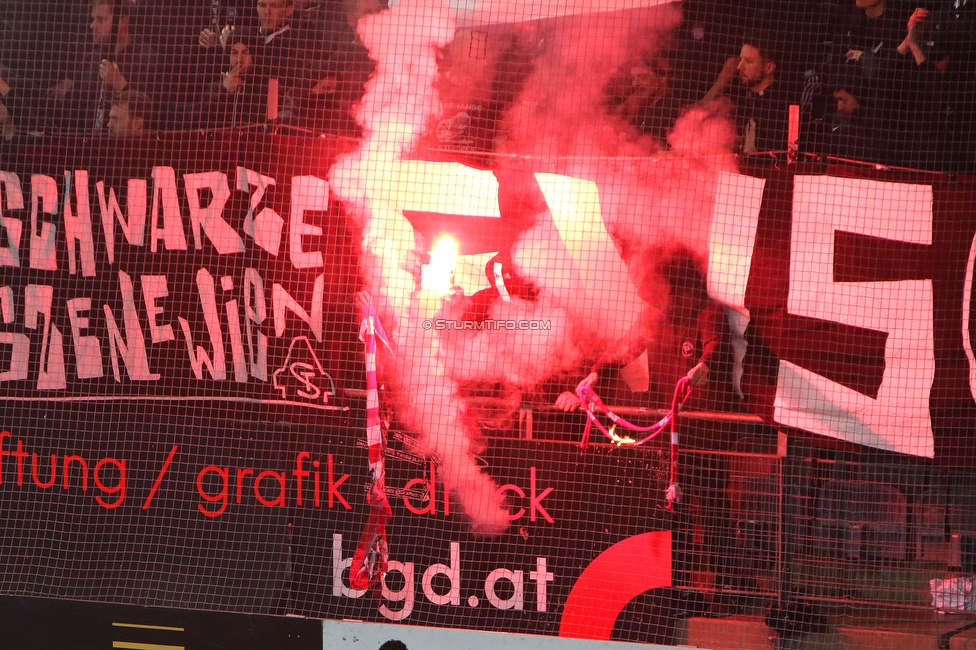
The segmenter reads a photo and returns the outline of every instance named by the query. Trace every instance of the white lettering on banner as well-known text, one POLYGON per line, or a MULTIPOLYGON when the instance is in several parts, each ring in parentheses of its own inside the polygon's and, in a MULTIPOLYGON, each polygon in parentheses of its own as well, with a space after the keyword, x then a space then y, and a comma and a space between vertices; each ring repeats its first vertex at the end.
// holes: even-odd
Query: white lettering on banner
POLYGON ((554 581, 554 574, 547 571, 547 559, 543 557, 537 557, 536 570, 528 572, 530 580, 536 581, 536 588, 537 592, 536 603, 536 610, 540 612, 547 612, 547 583, 554 581))
POLYGON ((14 318, 13 291, 10 286, 0 287, 0 317, 2 317, 2 322, 8 324, 13 322, 14 318))
POLYGON ((31 180, 31 206, 29 246, 29 264, 32 269, 53 271, 57 269, 56 248, 55 243, 57 227, 53 222, 39 221, 40 213, 55 215, 57 211, 58 195, 57 185, 53 178, 43 175, 32 175, 31 180))
POLYGON ((518 611, 523 611, 524 600, 523 572, 519 570, 513 571, 506 568, 498 568, 489 573, 485 581, 484 588, 485 593, 490 603, 497 608, 503 610, 514 609, 518 611), (512 583, 513 593, 509 598, 500 598, 495 589, 496 583, 500 580, 506 580, 512 583))
MULTIPOLYGON (((30 346, 30 340, 27 335, 13 332, 0 332, 0 345, 11 347, 9 368, 5 370, 0 370, 0 382, 22 380, 27 378, 30 346)), ((9 325, 14 319, 13 292, 11 286, 0 287, 0 314, 4 323, 9 325)))
POLYGON ((76 244, 81 257, 82 275, 86 277, 94 277, 96 272, 94 243, 89 196, 89 179, 88 172, 84 170, 74 171, 75 189, 75 194, 77 198, 77 215, 73 214, 71 197, 72 173, 65 171, 65 187, 63 204, 63 217, 69 264, 69 273, 73 275, 77 273, 76 244))
MULTIPOLYGON (((536 173, 535 178, 546 201, 559 238, 564 246, 568 259, 555 259, 556 249, 549 252, 550 260, 543 265, 564 276, 574 278, 573 283, 555 282, 550 285, 550 292, 561 286, 562 293, 570 288, 578 300, 582 298, 591 300, 598 305, 606 295, 614 295, 613 310, 616 316, 608 321, 618 328, 630 327, 645 306, 614 241, 607 230, 600 201, 600 191, 595 182, 558 174, 536 173)), ((625 333, 619 329, 603 333, 612 340, 625 333)), ((516 251, 516 264, 529 261, 520 258, 516 251)), ((545 269, 532 269, 545 274, 545 269)))
POLYGON ((204 347, 200 346, 194 347, 193 338, 188 321, 182 317, 178 317, 178 321, 184 334, 187 350, 194 375, 200 381, 203 377, 202 368, 205 364, 214 380, 226 380, 225 356, 223 338, 216 306, 214 278, 207 269, 201 268, 197 273, 196 280, 205 322, 208 332, 213 353, 212 361, 204 347))
MULTIPOLYGON (((225 304, 225 311, 231 343, 235 379, 236 383, 246 383, 248 376, 245 360, 243 341, 240 323, 240 312, 237 299, 229 299, 225 304)), ((232 292, 234 288, 233 277, 224 275, 221 279, 221 286, 224 292, 232 292)))
MULTIPOLYGON (((194 250, 202 250, 204 235, 221 255, 244 253, 244 234, 273 257, 280 253, 284 219, 270 207, 258 208, 269 187, 275 186, 275 179, 239 166, 236 189, 249 194, 248 209, 240 234, 226 219, 224 214, 232 193, 226 173, 218 171, 187 173, 182 176, 188 223, 194 238, 194 250)), ((124 215, 115 189, 99 179, 95 184, 108 264, 114 264, 116 257, 116 223, 120 225, 126 240, 131 246, 144 246, 148 216, 150 252, 167 251, 184 251, 188 248, 176 170, 169 166, 155 166, 152 171, 152 201, 147 213, 148 184, 146 179, 132 178, 127 180, 126 210, 124 215)), ((55 215, 62 206, 70 274, 76 274, 79 254, 83 276, 91 278, 95 273, 95 238, 92 230, 89 174, 87 170, 66 171, 62 196, 53 177, 33 174, 31 181, 29 244, 31 269, 57 270, 56 241, 57 227, 54 222, 41 219, 42 215, 55 215)), ((307 212, 328 210, 330 202, 329 184, 316 176, 297 176, 292 178, 289 251, 292 263, 297 270, 324 266, 321 250, 304 250, 302 237, 323 236, 323 228, 304 221, 307 212)), ((5 213, 26 208, 19 175, 0 170, 0 266, 19 266, 24 222, 5 213)))
MULTIPOLYGON (((205 267, 197 272, 196 285, 210 346, 194 346, 189 321, 180 317, 176 318, 183 330, 191 368, 198 379, 202 379, 204 366, 215 380, 227 379, 224 343, 229 341, 235 381, 244 383, 252 376, 261 381, 268 380, 268 336, 259 329, 268 316, 262 278, 255 268, 245 269, 243 282, 244 310, 238 295, 238 280, 229 275, 220 277, 220 286, 225 295, 222 312, 217 302, 215 280, 205 267), (222 330, 221 313, 226 320, 226 331, 222 330)), ((0 334, 0 345, 12 346, 8 369, 0 369, 0 382, 25 379, 25 355, 35 349, 39 391, 66 389, 66 374, 64 338, 53 317, 56 312, 54 286, 30 284, 24 288, 23 329, 39 331, 39 345, 32 347, 29 335, 11 332, 0 334)), ((143 381, 160 379, 160 374, 151 372, 132 280, 120 270, 119 287, 123 305, 124 337, 110 304, 103 305, 114 377, 122 382, 121 366, 117 363, 121 354, 130 379, 143 381)), ((94 379, 104 376, 104 358, 100 339, 85 332, 92 327, 92 297, 81 296, 65 300, 64 306, 70 328, 75 366, 72 373, 80 379, 94 379)), ((161 301, 170 295, 166 275, 144 275, 139 277, 144 308, 152 343, 158 344, 177 339, 161 301)), ((3 285, 0 289, 0 319, 7 325, 18 321, 13 287, 3 285)), ((320 275, 318 285, 324 285, 324 277, 320 275)), ((306 321, 313 318, 303 314, 306 321)))
POLYGON ((127 184, 127 192, 126 201, 128 217, 124 217, 118 203, 114 188, 110 188, 106 199, 104 181, 97 181, 96 186, 96 192, 98 197, 107 257, 110 264, 114 264, 115 258, 115 221, 119 223, 127 242, 133 246, 142 246, 144 242, 147 202, 147 183, 145 179, 128 179, 127 184))
POLYGON ((723 173, 719 174, 709 236, 708 292, 711 297, 723 304, 746 313, 745 299, 766 180, 740 174, 723 173))
MULTIPOLYGON (((428 601, 434 605, 456 607, 462 606, 477 607, 482 601, 477 594, 462 595, 462 563, 460 543, 452 540, 449 544, 449 564, 437 563, 432 565, 423 572, 421 580, 421 592, 428 601), (433 584, 437 575, 444 576, 448 584, 447 591, 442 594, 435 591, 433 584)), ((416 585, 414 580, 417 570, 414 563, 389 559, 388 572, 381 582, 381 595, 388 603, 404 603, 399 609, 391 609, 385 602, 379 605, 378 610, 387 620, 400 621, 406 619, 414 610, 416 585), (405 584, 399 589, 392 589, 387 582, 389 573, 398 572, 405 584)), ((525 574, 524 570, 502 567, 488 571, 483 584, 484 595, 491 606, 502 610, 513 609, 520 611, 524 609, 525 591, 525 574), (500 589, 505 593, 510 589, 497 586, 500 581, 508 581, 511 585, 512 595, 504 598, 497 593, 500 589)), ((348 586, 345 575, 352 562, 352 556, 343 559, 342 534, 334 534, 332 549, 332 595, 338 597, 361 598, 368 590, 357 590, 348 586)), ((548 593, 547 584, 555 580, 554 573, 547 570, 547 558, 538 556, 535 560, 535 570, 529 570, 529 579, 536 582, 535 599, 536 603, 535 612, 546 612, 548 608, 548 593)))
POLYGON ((308 325, 312 331, 317 341, 322 341, 323 325, 324 275, 319 275, 316 279, 313 287, 312 306, 311 313, 305 310, 298 301, 293 298, 280 284, 274 283, 272 289, 272 308, 276 337, 283 337, 286 327, 285 309, 289 310, 308 325))
POLYGON ((156 253, 158 249, 158 241, 162 238, 166 250, 186 250, 187 246, 180 209, 175 171, 172 167, 162 166, 153 167, 152 175, 153 181, 153 198, 150 212, 152 221, 150 246, 151 252, 156 253), (162 228, 159 224, 160 208, 162 209, 162 228))
POLYGON ((402 607, 398 610, 392 610, 384 603, 380 604, 379 611, 387 620, 398 621, 403 620, 409 617, 413 610, 415 601, 414 586, 414 564, 410 562, 404 563, 390 559, 388 563, 388 571, 381 578, 381 593, 383 598, 393 603, 402 602, 402 607), (399 590, 392 590, 388 585, 388 577, 395 572, 400 573, 405 585, 399 590))
POLYGON ((742 385, 743 363, 747 347, 744 334, 750 320, 750 314, 745 305, 745 297, 750 271, 766 179, 724 172, 719 174, 709 235, 708 294, 724 306, 731 330, 731 344, 734 356, 733 385, 738 395, 743 396, 742 385))
POLYGON ((219 254, 224 255, 245 252, 243 240, 223 218, 224 207, 231 195, 226 174, 220 172, 213 171, 193 174, 184 174, 184 185, 187 199, 191 229, 193 235, 195 248, 200 251, 203 247, 201 229, 213 244, 219 254), (205 208, 201 206, 200 193, 204 188, 210 190, 211 199, 205 208))
POLYGON ((976 357, 974 353, 970 328, 972 305, 972 296, 974 275, 976 263, 976 235, 974 235, 970 248, 967 263, 962 299, 962 318, 961 322, 963 346, 967 357, 969 368, 969 386, 971 394, 976 401, 976 357))
POLYGON ((304 221, 305 211, 324 211, 329 209, 329 186, 327 182, 314 176, 299 176, 292 179, 289 237, 289 248, 290 260, 296 269, 318 268, 324 265, 321 251, 307 252, 302 248, 302 236, 322 236, 322 227, 309 225, 304 221))
POLYGON ((424 573, 422 579, 422 591, 429 601, 437 605, 460 605, 460 545, 456 542, 450 542, 450 567, 440 563, 429 566, 424 573), (443 575, 447 577, 450 587, 447 593, 439 594, 434 591, 432 584, 435 575, 443 575))
POLYGON ((237 182, 237 190, 250 193, 248 212, 244 222, 244 233, 253 239, 257 245, 273 256, 277 257, 281 244, 281 235, 284 221, 273 209, 266 207, 255 216, 255 211, 263 198, 267 188, 276 184, 275 179, 243 167, 238 167, 237 182), (250 192, 251 187, 254 191, 250 192))
POLYGON ((253 223, 256 209, 263 198, 268 187, 276 184, 275 179, 246 168, 242 166, 237 166, 237 191, 249 193, 249 205, 245 220, 245 234, 254 238, 253 223))
POLYGON ((0 224, 6 232, 6 246, 0 247, 0 266, 6 266, 19 267, 19 249, 21 242, 23 224, 21 220, 15 218, 4 216, 4 210, 22 210, 25 206, 21 184, 18 176, 13 173, 0 171, 0 224))
POLYGON ((156 304, 157 299, 165 298, 169 296, 166 276, 150 275, 143 275, 140 279, 143 297, 151 334, 151 340, 153 344, 174 340, 175 336, 172 327, 169 323, 160 324, 158 318, 164 313, 164 309, 156 304))
MULTIPOLYGON (((35 173, 30 178, 30 197, 25 196, 18 174, 0 170, 0 266, 19 268, 27 250, 30 268, 92 278, 98 275, 96 242, 103 241, 108 266, 115 266, 123 253, 118 244, 150 249, 144 253, 187 252, 186 228, 190 228, 194 239, 193 251, 204 250, 206 238, 220 256, 246 252, 245 237, 274 257, 280 254, 284 221, 271 207, 261 207, 268 189, 276 185, 275 179, 239 166, 236 189, 249 194, 248 216, 239 231, 226 216, 232 193, 227 174, 217 171, 180 174, 171 166, 160 165, 152 168, 151 193, 147 179, 133 178, 125 180, 124 211, 119 193, 104 180, 91 179, 88 170, 65 170, 62 188, 53 177, 35 173), (59 270, 59 232, 63 232, 67 267, 59 270), (96 197, 99 217, 93 225, 92 203, 96 197), (102 227, 102 240, 97 237, 92 225, 102 227), (11 215, 12 210, 26 212, 18 218, 11 215), (55 215, 63 221, 63 230, 57 225, 55 215)), ((326 277, 320 272, 312 283, 292 277, 301 294, 291 294, 282 283, 274 283, 270 297, 256 267, 219 275, 220 293, 210 269, 199 268, 195 284, 210 345, 194 346, 190 325, 196 319, 167 314, 171 305, 190 305, 185 296, 171 296, 172 279, 163 274, 138 276, 152 345, 176 340, 174 325, 179 322, 188 352, 189 366, 197 379, 203 379, 205 366, 214 380, 226 380, 232 363, 234 382, 268 381, 269 335, 261 330, 273 315, 275 337, 285 337, 291 327, 310 329, 317 341, 322 341, 326 277), (299 322, 289 324, 289 311, 299 322), (225 344, 229 344, 230 359, 226 359, 225 344)), ((93 314, 94 296, 56 296, 56 283, 20 288, 13 283, 0 288, 0 306, 4 323, 37 330, 37 340, 25 332, 0 332, 6 366, 0 369, 0 382, 24 380, 27 373, 36 373, 38 390, 66 390, 65 346, 58 316, 65 313, 72 337, 72 375, 82 379, 97 379, 105 374, 102 341, 89 331, 105 326, 114 378, 122 383, 121 355, 128 380, 159 380, 160 374, 151 372, 131 276, 118 270, 124 324, 117 321, 112 304, 103 304, 105 324, 97 323, 93 314), (25 311, 21 317, 14 302, 15 292, 24 300, 25 311)), ((324 229, 304 220, 330 207, 329 184, 313 175, 292 177, 289 254, 294 268, 324 267, 322 253, 307 238, 324 236, 324 229)), ((125 262, 139 264, 137 259, 128 255, 125 262)))
POLYGON ((103 362, 100 343, 97 337, 83 335, 83 330, 89 329, 89 317, 80 315, 91 310, 91 299, 85 297, 68 300, 67 305, 72 337, 72 342, 76 358, 76 372, 78 377, 82 379, 98 378, 103 376, 103 362))
POLYGON ((773 416, 777 422, 841 440, 917 456, 933 457, 934 443, 929 410, 929 396, 935 372, 933 328, 933 293, 931 280, 864 282, 834 282, 834 238, 838 231, 919 244, 932 244, 932 190, 930 186, 817 176, 795 176, 794 185, 788 310, 791 314, 830 321, 887 333, 885 368, 876 400, 789 362, 780 359, 773 416))
POLYGON ((245 318, 249 366, 251 375, 261 381, 267 381, 267 363, 268 337, 258 329, 267 316, 267 311, 263 281, 256 269, 248 268, 245 272, 244 299, 246 320, 245 318))
POLYGON ((254 221, 254 240, 257 245, 273 256, 277 257, 280 251, 282 240, 282 233, 284 225, 284 221, 279 214, 269 207, 265 207, 259 212, 254 221))
POLYGON ((24 334, 9 332, 0 332, 0 345, 11 347, 9 368, 0 372, 0 382, 24 380, 28 378, 28 368, 30 348, 30 338, 24 334))
POLYGON ((31 285, 26 286, 25 297, 25 326, 29 329, 38 329, 38 315, 43 315, 44 321, 40 359, 40 368, 37 386, 38 390, 51 390, 64 389, 66 385, 63 338, 61 333, 51 320, 54 289, 51 285, 31 285))
POLYGON ((394 168, 371 174, 365 180, 367 193, 372 199, 397 205, 402 210, 412 210, 448 214, 500 218, 498 199, 499 184, 492 171, 476 169, 459 163, 409 160, 396 162, 394 168))
MULTIPOLYGON (((358 598, 365 594, 367 590, 357 590, 347 585, 343 576, 344 572, 351 567, 352 561, 352 556, 342 559, 342 534, 333 534, 332 559, 332 595, 337 597, 341 596, 345 597, 358 598)), ((410 583, 410 590, 414 588, 410 583)))
POLYGON ((120 291, 123 299, 123 317, 127 337, 122 337, 114 316, 108 304, 103 305, 109 334, 110 352, 115 382, 121 382, 121 375, 118 360, 120 350, 129 379, 140 381, 154 381, 160 379, 160 374, 150 372, 142 329, 135 306, 133 286, 130 276, 119 270, 120 291))

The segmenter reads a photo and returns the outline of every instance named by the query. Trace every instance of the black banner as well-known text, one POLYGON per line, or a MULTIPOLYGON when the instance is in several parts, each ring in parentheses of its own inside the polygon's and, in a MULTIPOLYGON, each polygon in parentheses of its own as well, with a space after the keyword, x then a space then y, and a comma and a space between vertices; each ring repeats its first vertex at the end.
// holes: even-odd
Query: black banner
POLYGON ((89 650, 93 648, 193 648, 244 647, 256 650, 276 650, 282 648, 297 650, 319 650, 324 646, 321 621, 289 617, 248 616, 237 614, 112 605, 60 600, 17 597, 0 597, 0 623, 4 631, 3 647, 25 650, 89 650))
MULTIPOLYGON (((359 232, 329 191, 328 170, 346 142, 231 135, 108 150, 106 140, 74 141, 6 154, 1 169, 0 291, 0 526, 4 593, 167 607, 413 623, 426 625, 609 638, 628 603, 651 590, 672 586, 672 513, 664 508, 668 456, 664 445, 635 449, 501 438, 487 440, 477 461, 506 497, 512 526, 497 539, 479 538, 439 477, 437 461, 414 455, 404 434, 392 431, 388 462, 390 571, 375 592, 352 590, 346 572, 367 518, 364 401, 341 389, 362 387, 365 373, 353 296, 359 287, 359 232)), ((972 461, 972 355, 968 343, 972 273, 972 187, 917 179, 758 169, 751 175, 725 175, 721 192, 745 195, 738 231, 713 244, 710 282, 725 287, 727 304, 748 309, 745 389, 757 412, 795 427, 809 414, 843 412, 845 395, 868 402, 861 421, 836 419, 831 430, 807 429, 844 441, 965 464, 972 461), (713 256, 738 249, 749 255, 727 257, 750 271, 735 277, 713 256), (874 284, 908 293, 841 293, 874 284), (810 307, 822 293, 832 296, 821 314, 810 307), (827 249, 829 266, 803 255, 827 249), (830 391, 810 390, 817 381, 830 382, 830 391)))
POLYGON ((314 408, 337 408, 342 369, 356 369, 357 315, 350 296, 358 288, 357 245, 326 180, 338 146, 335 141, 229 137, 139 142, 138 146, 105 140, 73 141, 6 152, 0 171, 2 226, 0 265, 3 269, 0 385, 4 398, 77 399, 250 400, 291 403, 314 408))
POLYGON ((401 433, 391 439, 387 482, 394 514, 389 526, 391 571, 375 593, 351 590, 346 571, 367 518, 364 403, 342 389, 362 387, 365 373, 353 296, 358 287, 358 233, 328 189, 328 174, 343 141, 230 136, 140 142, 140 149, 103 140, 65 142, 8 152, 0 169, 3 268, 0 379, 0 499, 3 546, 0 574, 5 593, 155 606, 414 623, 439 626, 609 637, 618 613, 639 594, 671 583, 670 517, 664 506, 666 459, 658 449, 627 450, 597 447, 583 454, 573 444, 490 440, 478 461, 503 492, 510 507, 511 528, 496 540, 472 535, 467 517, 439 480, 437 462, 415 456, 401 433), (627 586, 608 599, 603 592, 607 579, 627 586))
POLYGON ((668 456, 660 449, 624 449, 598 445, 582 453, 574 443, 491 439, 479 461, 509 499, 511 526, 500 538, 487 539, 471 534, 467 518, 445 491, 435 462, 413 456, 395 433, 389 456, 388 491, 394 514, 388 527, 391 565, 383 587, 366 593, 350 589, 347 569, 370 508, 365 502, 367 454, 361 421, 325 413, 313 419, 289 410, 253 409, 244 422, 239 411, 185 407, 154 412, 138 403, 70 404, 59 409, 7 408, 3 415, 1 500, 4 549, 0 566, 6 593, 136 604, 412 623, 441 626, 558 634, 563 624, 609 632, 624 604, 651 588, 671 585, 670 533, 655 546, 645 535, 670 528, 672 515, 664 507, 668 456), (576 604, 567 623, 567 603, 596 595, 609 605, 576 604), (620 585, 612 599, 604 593, 607 580, 620 585), (598 573, 580 578, 599 556, 598 573))
POLYGON ((781 170, 754 163, 747 169, 751 175, 731 182, 746 194, 758 191, 757 211, 742 216, 753 225, 735 244, 741 252, 748 238, 750 253, 735 263, 750 270, 744 290, 728 302, 748 312, 744 382, 750 408, 775 422, 858 445, 934 459, 942 465, 971 466, 976 462, 976 450, 971 433, 976 423, 976 362, 971 334, 974 322, 972 314, 976 185, 936 174, 886 172, 839 164, 827 170, 811 166, 781 170))

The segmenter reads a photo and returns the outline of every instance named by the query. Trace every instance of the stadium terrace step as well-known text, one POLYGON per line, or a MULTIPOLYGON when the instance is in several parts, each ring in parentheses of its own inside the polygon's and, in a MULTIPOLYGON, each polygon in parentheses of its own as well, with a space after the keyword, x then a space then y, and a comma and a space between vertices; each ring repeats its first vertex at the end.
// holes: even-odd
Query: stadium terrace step
MULTIPOLYGON (((928 621, 908 620, 902 623, 888 622, 870 627, 851 625, 832 627, 828 634, 805 634, 796 650, 938 650, 942 648, 976 650, 976 628, 968 628, 972 621, 962 618, 939 618, 928 621), (951 634, 956 630, 962 630, 957 634, 951 634)), ((776 649, 773 632, 766 626, 764 616, 751 614, 717 618, 692 618, 678 623, 675 641, 678 645, 717 650, 776 649)))
POLYGON ((947 577, 944 566, 938 568, 923 565, 891 566, 861 564, 853 568, 848 564, 838 561, 805 562, 797 561, 790 564, 791 573, 795 581, 795 589, 802 592, 805 597, 847 599, 868 602, 880 602, 924 607, 931 604, 930 579, 947 577))
POLYGON ((774 646, 771 638, 771 632, 765 624, 763 615, 743 615, 718 618, 692 618, 679 622, 676 631, 676 644, 718 650, 745 648, 773 650, 774 646))
POLYGON ((913 624, 912 629, 901 630, 848 627, 838 629, 838 634, 842 650, 939 650, 939 637, 947 630, 939 630, 925 626, 913 624))
POLYGON ((961 631, 957 634, 952 636, 949 640, 949 646, 950 650, 976 650, 976 628, 972 628, 961 631))

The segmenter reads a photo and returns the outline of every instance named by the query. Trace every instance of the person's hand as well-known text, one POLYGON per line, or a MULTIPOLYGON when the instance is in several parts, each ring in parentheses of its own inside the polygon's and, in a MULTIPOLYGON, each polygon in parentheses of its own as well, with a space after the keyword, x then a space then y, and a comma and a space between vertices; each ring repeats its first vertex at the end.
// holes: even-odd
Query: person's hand
POLYGON ((556 408, 565 412, 570 412, 582 406, 577 394, 580 388, 586 386, 592 386, 598 381, 598 373, 592 372, 577 384, 576 391, 565 391, 558 396, 554 403, 556 408))
POLYGON ((369 292, 364 290, 358 291, 355 296, 355 302, 357 306, 361 309, 371 304, 371 296, 369 292))
POLYGON ((737 55, 728 57, 723 65, 723 69, 719 74, 734 77, 737 71, 741 58, 740 56, 737 55))
POLYGON ((701 105, 707 105, 723 94, 726 88, 736 76, 740 59, 741 58, 737 56, 727 58, 722 70, 710 89, 699 103, 701 105))
POLYGON ((925 54, 920 46, 916 37, 916 29, 928 19, 929 12, 922 8, 916 8, 908 22, 908 32, 904 40, 898 45, 897 50, 899 54, 904 55, 910 52, 913 56, 917 64, 921 65, 927 58, 925 54))
POLYGON ((686 375, 689 380, 691 387, 698 387, 707 383, 709 371, 707 364, 704 362, 699 362, 686 375))
POLYGON ((227 92, 234 93, 243 85, 244 79, 244 67, 239 64, 235 66, 223 76, 222 85, 227 92))
POLYGON ((228 40, 231 35, 236 28, 232 25, 225 25, 221 31, 219 37, 219 43, 222 48, 226 48, 228 40))
POLYGON ((0 96, 4 97, 10 93, 11 87, 4 79, 0 78, 0 96))
POLYGON ((15 131, 13 120, 4 104, 0 102, 0 132, 4 140, 8 141, 12 139, 15 131))
POLYGON ((576 391, 585 386, 590 387, 596 384, 599 378, 598 373, 594 371, 587 375, 584 379, 580 381, 576 388, 576 391))
POLYGON ((576 394, 570 391, 565 391, 556 398, 554 404, 555 408, 565 412, 570 412, 577 409, 582 405, 576 394))
POLYGON ((329 94, 335 91, 339 82, 335 77, 327 76, 322 78, 311 87, 310 94, 313 95, 324 95, 329 94))
POLYGON ((848 51, 846 56, 848 61, 859 61, 859 60, 863 54, 863 50, 852 50, 854 49, 848 51))
POLYGON ((122 91, 127 86, 128 82, 122 74, 117 65, 113 62, 103 59, 99 65, 99 76, 100 80, 110 87, 117 91, 122 91))
POLYGON ((917 25, 925 22, 929 15, 929 11, 923 8, 916 8, 914 12, 911 15, 908 22, 908 29, 910 33, 917 25))
POLYGON ((47 95, 52 98, 60 100, 64 100, 67 95, 73 90, 75 83, 72 79, 62 79, 53 86, 47 89, 47 95))
POLYGON ((210 49, 215 47, 221 44, 219 35, 208 28, 201 31, 198 40, 199 45, 205 48, 210 49))

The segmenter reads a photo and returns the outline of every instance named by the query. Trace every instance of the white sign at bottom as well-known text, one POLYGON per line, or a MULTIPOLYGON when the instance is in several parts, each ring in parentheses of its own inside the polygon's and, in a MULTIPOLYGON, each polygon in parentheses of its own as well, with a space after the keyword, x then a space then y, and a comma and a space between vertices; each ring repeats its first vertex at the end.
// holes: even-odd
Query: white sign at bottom
MULTIPOLYGON (((383 644, 394 640, 399 641, 409 650, 428 650, 432 648, 453 648, 457 650, 496 650, 532 648, 532 650, 622 650, 639 647, 643 650, 677 650, 675 646, 668 646, 531 635, 388 624, 325 620, 323 624, 323 647, 333 650, 379 650, 383 644)), ((402 646, 396 645, 397 650, 403 650, 402 646)))

